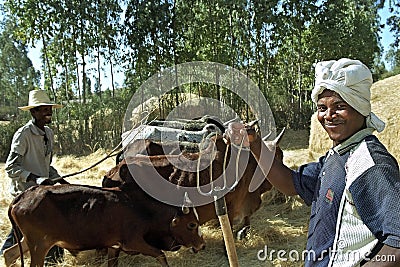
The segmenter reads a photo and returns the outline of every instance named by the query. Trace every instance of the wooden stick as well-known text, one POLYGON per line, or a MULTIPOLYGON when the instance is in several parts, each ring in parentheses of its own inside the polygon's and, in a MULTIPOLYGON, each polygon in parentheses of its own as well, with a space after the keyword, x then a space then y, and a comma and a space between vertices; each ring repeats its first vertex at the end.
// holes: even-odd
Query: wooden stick
POLYGON ((222 230, 226 249, 230 266, 231 267, 239 267, 237 254, 235 246, 235 244, 231 227, 228 215, 226 211, 227 210, 226 205, 225 199, 226 198, 222 197, 216 200, 215 201, 215 205, 216 213, 218 217, 222 230))

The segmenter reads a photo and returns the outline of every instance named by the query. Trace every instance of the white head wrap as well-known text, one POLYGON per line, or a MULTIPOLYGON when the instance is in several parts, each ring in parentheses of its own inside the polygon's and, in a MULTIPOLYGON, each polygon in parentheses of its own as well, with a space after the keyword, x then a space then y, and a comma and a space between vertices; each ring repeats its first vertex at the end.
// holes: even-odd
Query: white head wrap
POLYGON ((376 116, 371 110, 371 105, 370 101, 371 95, 370 89, 373 81, 371 72, 363 63, 358 60, 352 60, 347 58, 343 58, 338 60, 324 61, 317 63, 315 67, 315 86, 311 95, 313 102, 317 103, 318 97, 325 88, 334 91, 340 95, 342 99, 362 115, 366 117, 366 121, 367 127, 376 129, 378 132, 382 132, 386 124, 376 116))

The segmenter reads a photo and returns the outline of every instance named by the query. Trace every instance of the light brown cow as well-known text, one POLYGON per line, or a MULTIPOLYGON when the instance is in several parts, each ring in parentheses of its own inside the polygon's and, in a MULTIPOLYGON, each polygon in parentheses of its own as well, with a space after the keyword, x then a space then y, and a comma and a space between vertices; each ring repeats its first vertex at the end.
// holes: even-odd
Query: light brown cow
MULTIPOLYGON (((9 207, 9 217, 14 228, 22 232, 31 256, 31 267, 43 266, 45 256, 51 247, 55 245, 73 251, 117 247, 129 254, 142 254, 154 257, 164 266, 169 266, 162 250, 177 250, 181 245, 192 247, 195 252, 204 248, 204 241, 200 234, 198 220, 193 209, 188 210, 185 215, 180 208, 161 203, 149 196, 134 183, 130 183, 119 190, 108 190, 96 187, 75 185, 38 186, 32 187, 15 198, 9 207)), ((116 266, 116 261, 109 261, 109 266, 116 266)), ((4 256, 11 255, 9 251, 5 251, 4 256)), ((8 265, 13 261, 8 260, 8 265)))

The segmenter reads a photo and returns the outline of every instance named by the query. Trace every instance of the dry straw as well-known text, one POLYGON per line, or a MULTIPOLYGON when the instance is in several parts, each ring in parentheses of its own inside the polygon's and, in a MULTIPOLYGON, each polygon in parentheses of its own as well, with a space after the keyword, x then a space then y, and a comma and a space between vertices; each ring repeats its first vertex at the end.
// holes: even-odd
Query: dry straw
MULTIPOLYGON (((270 260, 260 261, 257 257, 258 252, 268 246, 269 251, 285 250, 287 252, 295 250, 301 253, 305 248, 306 239, 309 216, 309 208, 296 198, 284 196, 274 189, 264 195, 261 208, 251 218, 252 229, 246 240, 236 241, 236 244, 240 266, 302 266, 302 261, 281 261, 275 258, 270 260)), ((400 108, 396 105, 400 83, 400 75, 375 83, 372 88, 372 101, 373 111, 386 122, 387 127, 382 133, 378 135, 381 140, 396 157, 400 159, 398 126, 394 123, 400 118, 400 108)), ((301 165, 324 154, 331 146, 332 142, 328 138, 314 117, 311 124, 310 138, 306 139, 309 133, 305 132, 286 131, 281 144, 284 151, 285 163, 292 168, 296 168, 301 165), (307 150, 307 140, 310 144, 307 150)), ((217 223, 206 223, 203 230, 207 248, 195 255, 186 249, 166 253, 169 263, 173 266, 181 267, 186 266, 229 266, 227 259, 224 254, 222 235, 217 223)), ((107 153, 104 151, 99 151, 87 157, 74 157, 68 156, 55 159, 57 169, 64 174, 74 172, 90 165, 107 153)), ((0 178, 1 199, 0 204, 0 242, 3 243, 4 239, 10 228, 7 216, 7 209, 10 198, 7 194, 8 181, 4 172, 4 162, 0 166, 1 171, 0 178)), ((80 184, 101 185, 101 180, 106 171, 115 164, 111 158, 89 171, 71 178, 71 182, 80 184)), ((100 266, 106 266, 105 257, 101 257, 93 251, 88 251, 80 254, 77 258, 67 254, 66 259, 60 266, 70 267, 75 266, 89 267, 100 266)), ((133 257, 122 253, 121 257, 120 266, 160 266, 154 258, 138 255, 133 257)), ((0 259, 0 267, 4 266, 2 257, 0 259)))
MULTIPOLYGON (((270 260, 259 260, 256 253, 268 246, 269 251, 285 250, 289 251, 294 249, 300 251, 304 250, 305 246, 309 208, 304 205, 295 198, 286 198, 274 190, 262 196, 264 200, 260 209, 253 215, 251 220, 252 228, 246 240, 235 241, 240 266, 302 266, 301 261, 282 261, 274 257, 270 260)), ((208 223, 202 228, 206 244, 206 249, 195 254, 187 249, 181 249, 176 252, 166 252, 167 259, 171 266, 181 267, 192 266, 228 267, 229 264, 224 252, 222 234, 218 226, 218 221, 208 223)), ((55 167, 63 174, 76 171, 90 165, 106 154, 106 151, 98 151, 93 154, 85 157, 76 157, 68 156, 55 158, 55 167)), ((1 193, 0 210, 0 243, 2 244, 10 229, 10 224, 7 217, 7 208, 11 198, 7 193, 8 179, 4 172, 4 163, 1 163, 0 184, 1 193)), ((106 257, 98 255, 95 251, 85 251, 74 257, 67 252, 64 262, 58 265, 65 267, 85 267, 106 266, 106 257)), ((111 158, 89 171, 70 178, 70 182, 74 183, 100 186, 102 177, 115 163, 111 158)), ((156 267, 160 265, 154 258, 140 255, 131 256, 121 253, 120 266, 156 267)), ((4 267, 4 260, 0 256, 0 267, 4 267)), ((291 133, 284 137, 290 140, 291 133)), ((29 257, 24 263, 29 264, 29 257)), ((300 161, 297 156, 296 162, 300 161)))

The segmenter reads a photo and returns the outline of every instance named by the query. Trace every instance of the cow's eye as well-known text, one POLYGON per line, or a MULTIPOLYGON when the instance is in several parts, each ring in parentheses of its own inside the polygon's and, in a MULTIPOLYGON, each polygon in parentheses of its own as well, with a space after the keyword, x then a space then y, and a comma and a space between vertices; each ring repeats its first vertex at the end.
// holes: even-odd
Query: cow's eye
POLYGON ((195 230, 198 226, 198 224, 194 222, 192 222, 188 224, 188 229, 191 230, 195 230))

